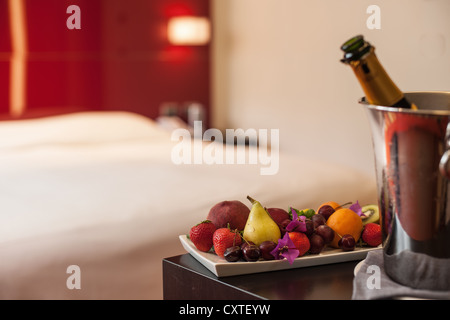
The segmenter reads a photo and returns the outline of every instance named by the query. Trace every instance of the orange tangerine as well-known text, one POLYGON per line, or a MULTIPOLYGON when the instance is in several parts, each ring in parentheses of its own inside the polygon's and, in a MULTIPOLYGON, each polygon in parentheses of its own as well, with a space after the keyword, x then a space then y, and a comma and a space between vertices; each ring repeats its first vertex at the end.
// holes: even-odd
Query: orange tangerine
POLYGON ((361 217, 353 211, 347 208, 342 208, 335 211, 328 219, 326 223, 331 228, 335 231, 335 235, 333 240, 329 245, 333 247, 338 248, 338 242, 343 235, 348 234, 352 235, 357 243, 359 239, 363 229, 363 225, 361 217))

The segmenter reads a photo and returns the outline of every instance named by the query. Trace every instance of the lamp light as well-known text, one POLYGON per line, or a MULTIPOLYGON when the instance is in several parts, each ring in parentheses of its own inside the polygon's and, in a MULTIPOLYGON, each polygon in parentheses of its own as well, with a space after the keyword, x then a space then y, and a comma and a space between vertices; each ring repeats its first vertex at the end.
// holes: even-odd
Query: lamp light
POLYGON ((169 19, 168 26, 168 39, 171 44, 176 45, 206 45, 210 40, 211 34, 210 27, 210 23, 209 19, 204 17, 188 16, 180 16, 169 19))

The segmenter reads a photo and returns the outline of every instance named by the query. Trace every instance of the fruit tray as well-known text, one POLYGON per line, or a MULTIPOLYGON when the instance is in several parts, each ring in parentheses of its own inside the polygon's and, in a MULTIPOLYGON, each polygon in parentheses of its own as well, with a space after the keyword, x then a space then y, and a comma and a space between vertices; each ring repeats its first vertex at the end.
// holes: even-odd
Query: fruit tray
POLYGON ((376 250, 380 248, 366 247, 356 247, 354 251, 349 251, 345 252, 340 249, 326 248, 319 254, 309 254, 295 259, 292 265, 285 259, 281 260, 276 260, 266 261, 262 260, 255 262, 228 262, 213 253, 207 253, 199 251, 189 239, 186 235, 180 235, 179 238, 185 250, 215 275, 218 277, 223 277, 273 271, 305 267, 349 261, 363 260, 369 251, 376 250))

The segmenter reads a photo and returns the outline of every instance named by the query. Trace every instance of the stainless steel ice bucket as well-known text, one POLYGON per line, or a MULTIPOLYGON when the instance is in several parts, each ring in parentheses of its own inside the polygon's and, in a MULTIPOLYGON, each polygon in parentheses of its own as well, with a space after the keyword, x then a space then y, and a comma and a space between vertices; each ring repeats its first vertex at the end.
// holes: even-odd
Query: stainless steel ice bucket
POLYGON ((419 110, 403 110, 387 107, 370 105, 362 99, 360 103, 364 105, 370 123, 376 166, 378 193, 383 239, 384 267, 386 272, 394 281, 413 288, 440 290, 450 290, 450 124, 450 92, 413 92, 405 94, 407 99, 415 103, 419 110))

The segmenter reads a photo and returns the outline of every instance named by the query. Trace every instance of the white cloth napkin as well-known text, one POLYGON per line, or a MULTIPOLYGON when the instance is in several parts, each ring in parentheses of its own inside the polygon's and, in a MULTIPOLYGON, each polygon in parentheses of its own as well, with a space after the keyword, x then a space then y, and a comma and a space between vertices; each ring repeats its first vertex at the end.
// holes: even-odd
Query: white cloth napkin
POLYGON ((370 251, 365 260, 358 264, 355 276, 353 282, 353 289, 352 300, 359 300, 382 299, 400 299, 404 298, 427 299, 450 299, 450 291, 437 291, 417 289, 411 288, 394 282, 384 271, 383 254, 382 248, 378 250, 370 251))

